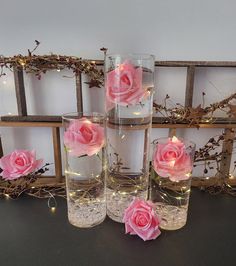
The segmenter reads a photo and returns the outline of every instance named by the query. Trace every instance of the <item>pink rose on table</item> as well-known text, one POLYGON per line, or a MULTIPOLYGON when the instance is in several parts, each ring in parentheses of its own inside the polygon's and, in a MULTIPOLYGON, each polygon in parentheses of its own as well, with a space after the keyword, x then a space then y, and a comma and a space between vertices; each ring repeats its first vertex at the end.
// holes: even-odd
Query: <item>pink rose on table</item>
POLYGON ((22 176, 25 176, 33 172, 38 169, 42 166, 43 161, 42 159, 38 160, 36 160, 36 155, 35 151, 23 150, 16 150, 10 154, 3 156, 0 160, 0 167, 2 170, 1 175, 3 179, 8 180, 13 180, 18 178, 22 176))
POLYGON ((64 144, 65 146, 71 154, 71 155, 78 156, 86 155, 90 156, 100 151, 104 144, 104 128, 99 125, 100 124, 93 123, 85 118, 74 120, 70 123, 70 124, 67 130, 64 134, 64 144))
POLYGON ((137 104, 143 99, 147 92, 142 88, 142 67, 136 67, 128 61, 123 62, 125 63, 119 65, 118 67, 111 71, 107 73, 106 84, 106 109, 109 110, 113 108, 117 104, 122 106, 133 105, 137 104))
POLYGON ((159 229, 159 223, 160 223, 157 215, 154 209, 154 205, 153 203, 149 201, 145 201, 141 199, 135 198, 133 201, 125 211, 124 218, 123 216, 123 221, 125 224, 126 233, 130 233, 132 235, 137 235, 143 239, 143 241, 156 239, 160 234, 161 233, 159 229))
POLYGON ((153 166, 156 173, 162 177, 168 177, 172 181, 177 181, 189 179, 189 175, 192 170, 192 164, 190 155, 187 153, 186 148, 183 142, 175 137, 171 138, 173 139, 169 139, 167 143, 158 143, 153 157, 153 166))

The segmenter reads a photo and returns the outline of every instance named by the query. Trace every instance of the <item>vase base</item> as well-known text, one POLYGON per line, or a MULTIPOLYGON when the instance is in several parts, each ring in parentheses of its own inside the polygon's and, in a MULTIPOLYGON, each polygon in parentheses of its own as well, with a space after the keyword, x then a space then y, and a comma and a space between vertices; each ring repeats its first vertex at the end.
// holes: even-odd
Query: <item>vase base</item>
POLYGON ((122 221, 122 217, 114 215, 113 213, 109 212, 109 210, 107 210, 107 216, 114 221, 120 223, 124 223, 122 221))
POLYGON ((157 203, 155 204, 156 208, 156 211, 161 221, 160 224, 160 228, 164 230, 177 230, 185 226, 187 219, 187 212, 188 208, 187 204, 186 206, 177 207, 179 206, 174 206, 162 203, 157 203))
POLYGON ((91 202, 88 204, 80 202, 75 203, 70 200, 68 200, 68 219, 71 224, 77 227, 82 228, 88 228, 93 227, 103 222, 106 216, 106 204, 104 199, 103 198, 101 199, 96 199, 95 201, 91 202))
POLYGON ((186 225, 186 221, 184 224, 175 225, 163 226, 163 225, 159 227, 162 229, 168 231, 172 231, 177 230, 182 228, 186 225))
POLYGON ((135 193, 131 193, 112 190, 114 189, 107 188, 106 192, 107 194, 107 213, 108 217, 117 222, 122 223, 123 218, 125 210, 128 207, 135 197, 142 198, 142 199, 146 200, 148 195, 148 191, 147 190, 143 191, 136 191, 135 193))
POLYGON ((105 220, 106 216, 103 218, 103 219, 96 222, 92 224, 86 224, 88 225, 78 223, 74 221, 71 221, 69 218, 68 220, 70 224, 74 226, 82 229, 91 228, 96 226, 100 224, 105 220))

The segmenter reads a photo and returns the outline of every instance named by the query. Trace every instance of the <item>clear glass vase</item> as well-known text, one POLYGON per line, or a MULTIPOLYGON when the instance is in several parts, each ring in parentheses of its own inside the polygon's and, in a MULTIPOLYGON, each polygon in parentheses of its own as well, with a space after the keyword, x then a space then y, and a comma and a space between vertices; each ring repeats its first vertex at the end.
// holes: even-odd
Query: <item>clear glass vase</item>
POLYGON ((149 199, 155 204, 157 213, 161 221, 160 224, 160 228, 167 230, 174 230, 182 228, 187 222, 188 207, 191 188, 191 172, 193 167, 193 163, 195 148, 195 144, 192 142, 174 137, 172 138, 162 138, 154 141, 154 149, 152 161, 152 165, 150 189, 149 199))
POLYGON ((130 54, 132 55, 107 55, 105 62, 105 83, 106 91, 105 95, 106 109, 106 128, 107 144, 108 164, 107 187, 107 213, 110 218, 118 222, 122 222, 124 211, 135 197, 147 199, 148 193, 149 167, 149 153, 150 133, 152 121, 153 89, 154 91, 154 57, 150 55, 130 54))
POLYGON ((71 113, 63 116, 64 134, 63 138, 65 150, 65 170, 67 195, 68 215, 69 222, 73 225, 83 228, 91 227, 101 223, 105 219, 106 213, 105 188, 106 159, 105 142, 104 117, 97 113, 71 113))

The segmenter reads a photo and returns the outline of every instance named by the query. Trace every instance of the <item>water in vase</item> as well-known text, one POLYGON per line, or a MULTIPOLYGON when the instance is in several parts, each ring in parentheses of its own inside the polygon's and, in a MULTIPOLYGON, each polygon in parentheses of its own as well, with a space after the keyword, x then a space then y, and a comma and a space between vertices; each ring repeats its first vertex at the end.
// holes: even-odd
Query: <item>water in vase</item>
POLYGON ((86 156, 78 158, 68 156, 68 163, 66 171, 67 198, 68 208, 68 218, 71 224, 82 228, 95 226, 105 219, 106 213, 106 209, 105 190, 104 186, 105 178, 105 171, 102 171, 101 166, 101 158, 99 158, 97 154, 92 156, 86 156))
POLYGON ((162 229, 169 230, 174 230, 178 229, 182 227, 186 224, 187 218, 189 199, 190 193, 191 179, 179 181, 180 182, 171 182, 168 178, 164 178, 157 176, 151 179, 151 184, 150 197, 154 203, 156 208, 156 211, 161 221, 160 226, 162 229))

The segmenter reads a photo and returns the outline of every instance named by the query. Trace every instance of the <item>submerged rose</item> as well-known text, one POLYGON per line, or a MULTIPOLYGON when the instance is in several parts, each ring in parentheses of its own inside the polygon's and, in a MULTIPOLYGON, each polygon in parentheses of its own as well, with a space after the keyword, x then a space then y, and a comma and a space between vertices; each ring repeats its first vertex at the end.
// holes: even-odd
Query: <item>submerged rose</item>
POLYGON ((106 109, 109 110, 113 108, 116 104, 124 106, 130 105, 134 105, 140 102, 144 97, 146 93, 142 86, 142 67, 136 67, 128 61, 125 62, 113 70, 107 73, 106 86, 106 109))
POLYGON ((153 159, 153 167, 156 173, 162 177, 169 177, 171 181, 175 181, 184 180, 188 179, 190 174, 192 170, 192 163, 190 154, 186 150, 185 144, 181 141, 175 137, 171 138, 173 139, 169 139, 167 143, 158 143, 154 152, 153 159))
POLYGON ((154 205, 153 203, 149 201, 145 201, 141 199, 135 198, 133 201, 125 211, 124 218, 123 216, 123 221, 125 224, 126 233, 130 233, 132 235, 137 235, 143 239, 143 241, 156 239, 160 234, 161 233, 159 229, 159 223, 160 223, 157 215, 154 209, 154 205))
POLYGON ((13 180, 18 178, 22 176, 25 176, 33 172, 38 169, 42 166, 43 161, 42 159, 38 160, 36 160, 36 155, 35 151, 23 150, 16 150, 10 154, 3 156, 0 160, 0 168, 3 170, 0 175, 1 175, 3 179, 8 180, 13 180))
POLYGON ((65 146, 71 154, 72 155, 77 156, 86 155, 90 156, 100 151, 104 144, 104 128, 99 125, 100 124, 93 123, 85 118, 81 118, 83 119, 74 120, 71 122, 67 130, 64 134, 64 144, 65 146))

